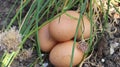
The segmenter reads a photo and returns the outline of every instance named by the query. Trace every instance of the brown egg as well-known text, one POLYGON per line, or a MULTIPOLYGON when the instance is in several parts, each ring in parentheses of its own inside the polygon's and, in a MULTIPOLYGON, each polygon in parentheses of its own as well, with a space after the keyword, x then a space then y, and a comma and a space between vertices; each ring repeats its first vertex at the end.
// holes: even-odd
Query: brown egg
MULTIPOLYGON (((74 36, 76 31, 76 28, 78 23, 79 13, 78 13, 75 11, 66 11, 66 13, 65 13, 51 22, 49 28, 51 36, 56 40, 60 42, 71 40, 74 36), (74 18, 71 18, 72 17, 74 18)), ((79 31, 78 34, 77 39, 80 39, 82 32, 82 30, 84 30, 84 34, 83 32, 84 36, 83 34, 84 38, 88 38, 90 35, 90 23, 86 16, 83 16, 83 21, 85 22, 80 22, 80 26, 78 30, 79 31), (80 28, 81 27, 83 28, 80 28)))
MULTIPOLYGON (((72 54, 72 49, 74 41, 70 40, 71 41, 67 41, 62 43, 57 44, 51 51, 50 54, 49 59, 52 64, 57 67, 69 67, 70 65, 71 58, 72 54)), ((74 66, 78 64, 79 64, 83 57, 83 53, 84 54, 81 50, 81 49, 76 46, 80 45, 76 42, 75 46, 76 44, 74 52, 73 65, 74 66)))
POLYGON ((66 13, 76 18, 80 17, 79 16, 79 14, 75 11, 68 11, 62 15, 51 22, 49 27, 51 36, 56 40, 60 42, 65 41, 67 41, 73 38, 75 33, 76 28, 78 20, 76 19, 71 18, 70 16, 66 15, 66 13))
POLYGON ((46 52, 50 52, 50 50, 54 47, 57 42, 53 39, 49 33, 49 29, 48 31, 49 24, 46 25, 39 30, 39 35, 40 47, 42 51, 46 52))
POLYGON ((80 39, 83 31, 83 36, 85 39, 90 37, 90 23, 87 17, 85 16, 83 16, 83 21, 80 22, 80 27, 78 31, 78 34, 77 39, 80 39))

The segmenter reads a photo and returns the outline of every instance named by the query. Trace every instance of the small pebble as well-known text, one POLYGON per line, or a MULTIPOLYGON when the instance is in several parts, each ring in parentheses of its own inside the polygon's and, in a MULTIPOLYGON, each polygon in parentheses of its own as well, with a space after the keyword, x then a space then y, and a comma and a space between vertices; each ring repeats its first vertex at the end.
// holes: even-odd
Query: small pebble
POLYGON ((43 66, 46 67, 48 66, 48 63, 44 63, 43 66))
POLYGON ((111 43, 110 46, 110 54, 113 54, 114 53, 114 49, 120 44, 116 42, 115 43, 111 43))
POLYGON ((105 58, 104 60, 102 57, 101 62, 105 62, 105 58))

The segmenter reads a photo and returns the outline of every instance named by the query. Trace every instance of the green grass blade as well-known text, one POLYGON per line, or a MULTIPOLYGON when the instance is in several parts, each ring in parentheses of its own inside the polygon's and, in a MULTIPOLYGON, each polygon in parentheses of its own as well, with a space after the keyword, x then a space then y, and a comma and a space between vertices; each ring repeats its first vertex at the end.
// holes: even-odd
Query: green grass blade
POLYGON ((17 2, 19 1, 17 0, 15 0, 15 3, 14 3, 9 11, 9 12, 5 20, 6 22, 8 19, 8 18, 15 7, 17 2))
POLYGON ((6 29, 7 31, 9 29, 14 22, 18 16, 22 8, 23 9, 30 1, 31 0, 27 0, 27 1, 23 6, 23 7, 18 10, 18 11, 9 24, 6 29))
POLYGON ((76 30, 75 35, 74 41, 72 49, 72 54, 70 63, 70 67, 72 67, 74 54, 74 50, 76 42, 77 35, 78 33, 78 29, 80 25, 80 22, 81 20, 86 7, 85 4, 86 6, 87 0, 84 1, 86 2, 82 5, 81 6, 81 12, 80 13, 78 22, 76 30))

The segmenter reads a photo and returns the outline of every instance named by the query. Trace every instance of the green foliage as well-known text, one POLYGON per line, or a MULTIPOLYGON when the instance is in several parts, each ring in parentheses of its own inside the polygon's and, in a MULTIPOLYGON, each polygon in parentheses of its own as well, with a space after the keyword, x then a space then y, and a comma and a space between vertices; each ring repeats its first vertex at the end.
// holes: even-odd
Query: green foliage
MULTIPOLYGON (((19 32, 22 36, 22 42, 21 42, 19 47, 18 50, 11 53, 4 53, 4 54, 0 60, 1 67, 10 67, 11 64, 15 58, 19 53, 20 49, 22 49, 23 45, 26 41, 31 35, 35 35, 36 37, 36 48, 38 56, 37 61, 35 61, 35 63, 31 64, 31 67, 34 66, 34 65, 38 60, 42 63, 43 63, 42 56, 41 57, 40 45, 39 47, 40 44, 38 36, 38 30, 42 28, 45 25, 56 18, 62 14, 66 11, 72 8, 76 5, 77 5, 79 9, 80 7, 80 13, 78 23, 76 30, 74 41, 73 47, 72 50, 72 54, 71 58, 70 67, 72 67, 73 60, 74 54, 74 50, 77 36, 79 25, 80 27, 80 22, 82 19, 82 17, 85 12, 87 8, 86 7, 88 0, 21 0, 21 3, 19 8, 15 15, 9 24, 6 29, 7 29, 7 30, 11 28, 12 24, 16 22, 14 21, 18 21, 19 31, 19 32), (22 13, 26 6, 27 8, 29 5, 29 10, 27 12, 24 17, 23 17, 22 13), (40 23, 40 27, 39 25, 40 23)), ((95 34, 93 35, 92 36, 93 32, 93 30, 94 24, 93 26, 94 21, 92 20, 93 12, 92 4, 93 0, 90 0, 90 5, 89 7, 90 9, 88 13, 86 13, 90 21, 91 32, 90 33, 90 38, 88 42, 89 46, 87 52, 85 54, 86 58, 92 50, 93 47, 92 44, 94 38, 93 38, 95 34)), ((106 13, 104 13, 105 23, 107 23, 108 19, 109 6, 108 6, 108 9, 106 13)), ((12 12, 12 10, 15 6, 16 2, 18 2, 18 0, 16 0, 15 4, 13 5, 11 10, 9 11, 12 12)), ((110 2, 110 0, 108 0, 108 5, 109 5, 110 2)), ((7 21, 7 18, 8 18, 10 13, 9 13, 7 17, 6 19, 7 21)), ((120 13, 115 7, 114 8, 120 13)))

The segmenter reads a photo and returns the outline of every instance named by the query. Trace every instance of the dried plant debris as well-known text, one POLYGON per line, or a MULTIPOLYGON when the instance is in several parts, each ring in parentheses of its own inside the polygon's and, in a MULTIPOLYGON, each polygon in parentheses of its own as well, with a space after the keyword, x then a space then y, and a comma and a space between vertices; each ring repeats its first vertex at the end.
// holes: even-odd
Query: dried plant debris
POLYGON ((88 43, 84 41, 80 41, 78 47, 79 48, 84 52, 86 52, 88 49, 88 43))
POLYGON ((18 56, 17 55, 17 59, 21 60, 19 61, 23 61, 27 60, 27 59, 32 57, 33 49, 29 48, 30 49, 22 49, 22 50, 18 56))
POLYGON ((119 37, 120 34, 119 31, 120 33, 120 25, 119 27, 120 22, 120 20, 116 25, 116 21, 115 23, 110 22, 109 24, 108 22, 107 30, 106 28, 105 33, 103 37, 105 38, 103 39, 101 39, 97 47, 94 51, 93 56, 92 54, 91 58, 86 61, 85 62, 83 66, 84 67, 94 67, 92 66, 97 67, 120 67, 120 35, 119 37), (119 35, 115 36, 115 34, 119 34, 119 35), (114 28, 116 29, 113 29, 114 28), (104 40, 106 41, 103 41, 104 40), (116 59, 113 59, 114 58, 116 59))
MULTIPOLYGON (((120 4, 119 6, 120 2, 119 0, 110 0, 109 9, 110 7, 109 12, 109 13, 116 12, 115 8, 113 7, 116 7, 120 12, 120 4)), ((108 10, 108 0, 96 0, 97 5, 102 6, 104 10, 104 11, 108 10)), ((94 1, 93 0, 93 2, 94 2, 94 1)))
POLYGON ((20 35, 18 30, 16 30, 16 27, 13 27, 9 30, 5 30, 5 31, 0 33, 0 50, 1 50, 9 52, 16 51, 20 43, 22 38, 21 35, 20 35))
MULTIPOLYGON (((102 34, 102 39, 97 43, 99 44, 96 44, 95 48, 92 55, 89 59, 85 61, 82 67, 120 67, 120 13, 119 15, 120 9, 120 1, 118 0, 110 0, 110 4, 108 16, 108 22, 105 28, 105 31, 103 35, 102 34)), ((95 0, 96 2, 93 3, 93 14, 94 12, 93 18, 97 21, 95 21, 98 25, 97 24, 98 28, 97 33, 100 33, 101 34, 102 29, 103 31, 104 20, 104 16, 103 18, 104 12, 105 14, 108 9, 108 0, 95 0), (101 1, 101 3, 99 2, 101 1), (102 3, 102 5, 100 4, 102 3), (101 12, 102 10, 102 14, 101 12)), ((99 39, 99 34, 97 36, 99 39)))
MULTIPOLYGON (((38 58, 36 57, 38 57, 33 48, 34 47, 32 47, 25 49, 26 48, 21 49, 19 53, 14 60, 11 65, 11 67, 30 67, 32 63, 34 66, 34 62, 35 64, 38 60, 38 58)), ((40 67, 40 66, 39 65, 39 67, 40 67)))

